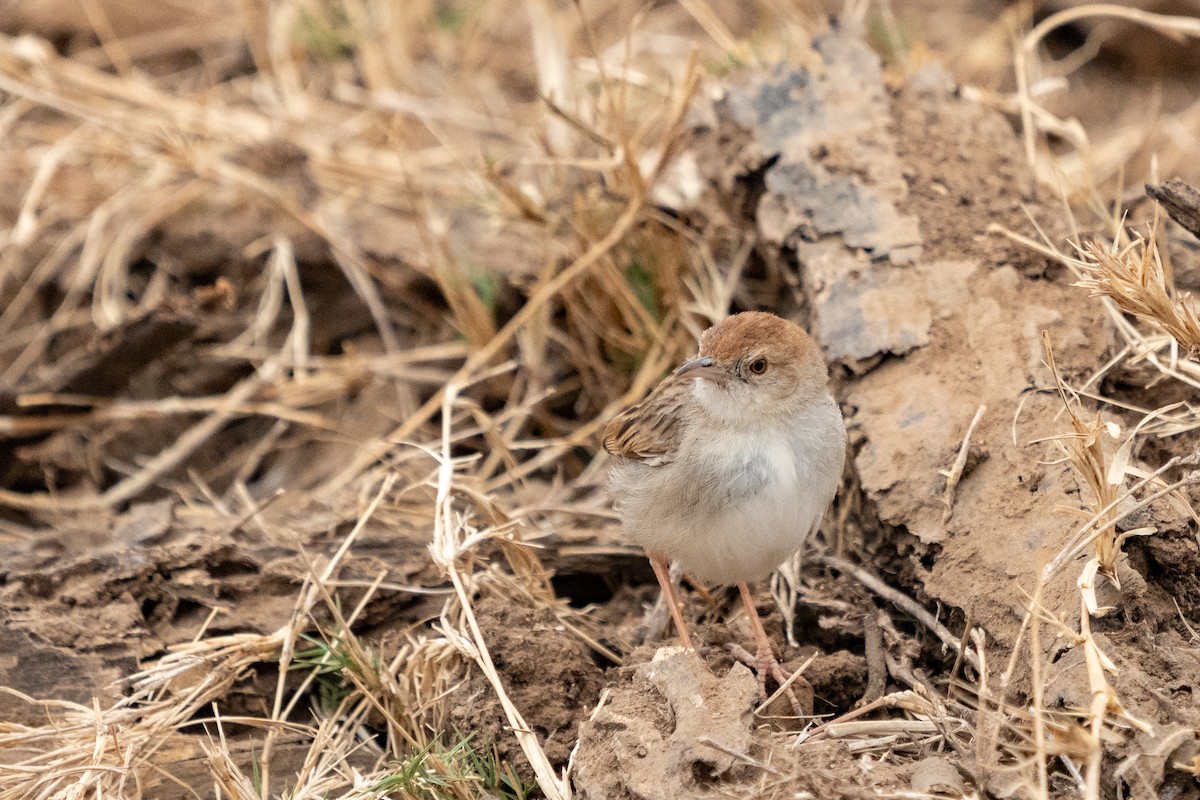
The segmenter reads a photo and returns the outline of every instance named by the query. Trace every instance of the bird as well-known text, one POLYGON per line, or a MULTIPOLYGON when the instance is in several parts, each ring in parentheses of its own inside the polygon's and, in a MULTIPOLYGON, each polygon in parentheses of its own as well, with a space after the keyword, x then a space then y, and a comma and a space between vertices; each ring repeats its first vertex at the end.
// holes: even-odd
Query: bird
MULTIPOLYGON (((694 650, 668 570, 674 561, 690 576, 711 585, 737 584, 757 644, 751 665, 757 673, 760 694, 764 694, 768 674, 784 687, 786 676, 777 662, 747 584, 766 575, 800 550, 811 533, 817 529, 841 482, 847 437, 841 411, 828 386, 828 370, 817 342, 796 323, 767 312, 748 311, 730 315, 702 333, 697 353, 662 380, 646 398, 615 416, 605 427, 601 443, 612 458, 607 487, 626 534, 646 551, 684 648, 694 650)), ((798 707, 794 694, 787 690, 794 707, 798 707)))

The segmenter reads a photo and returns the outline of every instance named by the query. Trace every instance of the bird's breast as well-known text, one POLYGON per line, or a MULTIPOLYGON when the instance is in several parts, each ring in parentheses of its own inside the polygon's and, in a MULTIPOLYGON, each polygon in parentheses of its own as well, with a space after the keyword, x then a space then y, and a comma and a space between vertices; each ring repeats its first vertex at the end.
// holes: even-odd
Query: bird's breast
POLYGON ((800 488, 801 454, 789 436, 768 433, 714 438, 693 451, 691 475, 698 477, 698 511, 710 520, 730 513, 744 513, 748 509, 764 510, 794 500, 800 488))
POLYGON ((839 412, 832 401, 777 429, 690 431, 679 451, 681 457, 667 465, 623 464, 615 472, 616 505, 629 533, 649 551, 678 560, 689 574, 709 583, 730 583, 762 576, 799 549, 833 497, 841 472, 845 436, 839 412))

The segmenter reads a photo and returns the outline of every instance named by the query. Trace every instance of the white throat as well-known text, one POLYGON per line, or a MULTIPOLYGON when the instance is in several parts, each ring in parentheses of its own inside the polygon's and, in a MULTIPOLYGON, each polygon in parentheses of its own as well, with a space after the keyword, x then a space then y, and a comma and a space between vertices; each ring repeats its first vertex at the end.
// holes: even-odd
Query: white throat
POLYGON ((731 381, 723 387, 705 378, 698 378, 693 382, 692 393, 706 412, 712 417, 730 427, 739 428, 749 428, 762 427, 766 421, 775 414, 766 415, 764 407, 769 398, 764 398, 762 393, 738 381, 731 381))

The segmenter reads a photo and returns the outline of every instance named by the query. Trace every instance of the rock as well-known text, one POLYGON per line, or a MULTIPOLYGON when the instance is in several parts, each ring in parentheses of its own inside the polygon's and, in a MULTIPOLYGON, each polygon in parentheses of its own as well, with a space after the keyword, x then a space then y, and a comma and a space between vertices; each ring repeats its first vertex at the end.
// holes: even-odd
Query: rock
POLYGON ((576 759, 575 787, 581 800, 681 798, 693 797, 737 768, 739 761, 732 753, 749 754, 752 744, 753 711, 757 698, 757 683, 751 671, 736 663, 725 677, 714 676, 695 652, 663 650, 650 662, 637 667, 629 683, 616 689, 597 714, 582 726, 576 759))
POLYGON ((966 792, 963 782, 957 770, 947 759, 938 757, 927 757, 914 765, 911 778, 911 786, 914 792, 925 794, 937 793, 952 796, 965 796, 966 792))

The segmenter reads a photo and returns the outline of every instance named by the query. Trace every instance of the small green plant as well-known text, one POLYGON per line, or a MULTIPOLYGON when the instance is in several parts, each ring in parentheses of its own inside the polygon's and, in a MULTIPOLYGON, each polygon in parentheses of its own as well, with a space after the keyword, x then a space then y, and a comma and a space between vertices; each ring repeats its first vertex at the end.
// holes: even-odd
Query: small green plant
POLYGON ((396 793, 399 797, 426 800, 456 800, 476 797, 483 793, 504 800, 527 800, 536 787, 519 777, 509 764, 501 761, 494 748, 482 752, 470 746, 473 734, 456 733, 457 741, 449 747, 444 746, 440 739, 435 739, 424 747, 393 763, 395 770, 371 786, 371 791, 379 793, 396 793))
POLYGON ((536 783, 527 782, 516 773, 508 762, 501 762, 494 747, 485 755, 474 749, 469 749, 467 754, 472 770, 483 778, 483 789, 501 800, 526 800, 536 789, 536 783))
POLYGON ((353 667, 353 660, 351 654, 344 647, 340 647, 340 639, 336 638, 329 642, 304 634, 300 636, 312 646, 296 652, 293 657, 290 668, 297 670, 314 670, 320 706, 324 710, 331 711, 337 708, 341 703, 354 689, 353 684, 346 678, 346 671, 353 667))
POLYGON ((476 294, 494 320, 500 289, 500 281, 497 275, 480 269, 470 271, 471 284, 476 294))
POLYGON ((661 311, 659 307, 655 290, 653 277, 648 269, 638 261, 633 261, 624 269, 624 275, 636 298, 656 322, 661 322, 661 311))
POLYGON ((709 60, 705 65, 708 71, 716 78, 725 78, 741 70, 746 66, 746 62, 733 53, 726 52, 721 54, 719 58, 709 60))
POLYGON ((315 58, 327 61, 335 61, 347 58, 353 55, 356 43, 353 29, 345 12, 339 9, 333 9, 321 14, 315 14, 302 8, 296 21, 293 35, 296 43, 315 58))
POLYGON ((256 796, 263 797, 262 773, 258 759, 252 756, 250 763, 252 774, 252 782, 256 796))
POLYGON ((886 7, 869 15, 866 21, 867 39, 873 49, 889 64, 904 64, 912 52, 914 39, 911 28, 893 14, 890 8, 886 7))
POLYGON ((442 2, 437 4, 435 15, 436 24, 441 30, 452 32, 460 30, 467 20, 467 10, 451 2, 442 2))
POLYGON ((444 793, 438 790, 449 788, 451 777, 430 766, 430 756, 437 742, 433 741, 421 749, 410 754, 407 758, 394 762, 396 770, 375 783, 370 789, 375 792, 403 792, 406 796, 423 797, 427 796, 436 798, 453 797, 455 793, 444 793))

